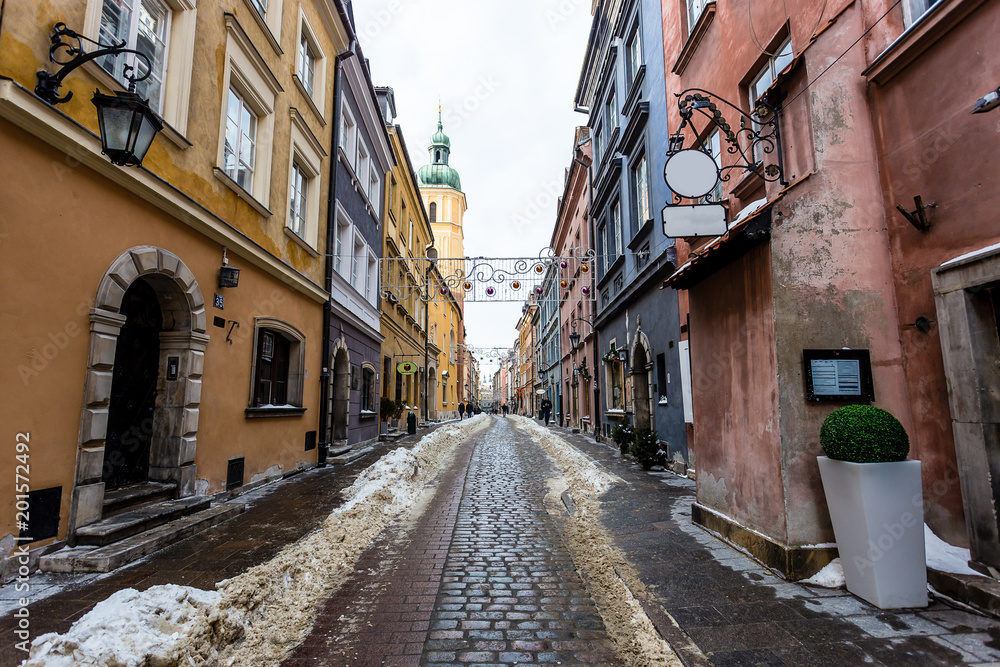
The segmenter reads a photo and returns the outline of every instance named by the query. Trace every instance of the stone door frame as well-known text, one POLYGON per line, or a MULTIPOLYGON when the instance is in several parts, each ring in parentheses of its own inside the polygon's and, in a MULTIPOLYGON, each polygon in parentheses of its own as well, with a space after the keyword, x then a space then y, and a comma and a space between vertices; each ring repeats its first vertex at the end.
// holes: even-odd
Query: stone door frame
POLYGON ((101 520, 104 497, 105 444, 112 379, 118 338, 126 318, 119 312, 126 290, 136 279, 146 278, 157 293, 164 321, 160 339, 158 390, 150 450, 150 480, 177 483, 179 497, 192 496, 195 491, 195 459, 204 356, 209 337, 206 332, 207 317, 202 292, 192 272, 176 255, 158 247, 140 246, 125 251, 114 260, 100 281, 90 316, 90 341, 74 483, 69 522, 69 539, 72 544, 76 529, 101 520), (167 381, 164 370, 170 357, 178 358, 177 380, 167 381))
POLYGON ((989 566, 996 572, 1000 569, 1000 524, 995 508, 1000 501, 1000 489, 995 489, 995 480, 1000 479, 1000 344, 997 337, 996 316, 986 288, 1000 284, 1000 248, 935 268, 931 273, 936 305, 937 320, 948 388, 950 409, 964 510, 973 561, 989 566))
MULTIPOLYGON (((636 385, 644 376, 645 380, 646 405, 643 409, 648 412, 649 426, 656 433, 655 412, 655 406, 657 398, 653 389, 653 372, 654 366, 652 348, 647 336, 639 329, 637 329, 632 345, 630 356, 631 375, 633 376, 632 409, 634 418, 639 414, 636 385), (638 360, 641 347, 645 357, 645 364, 640 364, 638 360)), ((634 426, 639 427, 638 422, 634 426)))

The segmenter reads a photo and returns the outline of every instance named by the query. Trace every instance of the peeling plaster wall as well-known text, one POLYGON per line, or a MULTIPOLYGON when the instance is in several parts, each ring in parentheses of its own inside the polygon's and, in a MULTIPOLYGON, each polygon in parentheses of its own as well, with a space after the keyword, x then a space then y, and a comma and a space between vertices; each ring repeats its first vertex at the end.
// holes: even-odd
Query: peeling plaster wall
POLYGON ((993 46, 1000 17, 1000 4, 985 2, 897 74, 873 85, 871 91, 889 234, 898 303, 899 334, 905 355, 906 384, 912 407, 911 456, 923 462, 926 522, 944 539, 953 544, 967 545, 962 496, 958 478, 948 392, 937 322, 926 334, 910 325, 920 316, 938 321, 929 271, 948 260, 996 242, 1000 225, 1000 171, 996 153, 1000 142, 1000 111, 974 115, 969 113, 976 99, 999 84, 1000 54, 993 46), (913 211, 915 194, 936 206, 928 210, 931 229, 919 232, 894 209, 897 204, 913 211))

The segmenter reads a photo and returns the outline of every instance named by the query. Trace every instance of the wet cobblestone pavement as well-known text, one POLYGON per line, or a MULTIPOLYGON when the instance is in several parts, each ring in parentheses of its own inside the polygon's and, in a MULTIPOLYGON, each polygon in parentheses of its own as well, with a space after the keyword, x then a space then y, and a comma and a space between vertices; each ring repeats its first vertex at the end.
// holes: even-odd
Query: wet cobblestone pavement
POLYGON ((454 465, 439 478, 437 494, 430 509, 411 527, 402 527, 367 551, 353 577, 321 609, 311 636, 283 663, 289 667, 308 665, 408 665, 619 664, 596 608, 576 570, 554 522, 544 508, 545 480, 555 472, 538 446, 504 420, 496 420, 491 429, 462 447, 454 465))
MULTIPOLYGON (((311 635, 284 663, 290 667, 309 665, 404 665, 617 664, 597 609, 571 561, 558 530, 562 515, 545 512, 546 481, 556 473, 540 449, 506 419, 495 418, 492 426, 458 448, 453 462, 434 480, 435 496, 417 518, 392 525, 364 552, 348 580, 321 606, 311 635)), ((624 482, 600 498, 602 526, 637 574, 645 589, 636 595, 651 620, 687 665, 1000 665, 1000 620, 954 608, 936 597, 925 610, 881 611, 840 589, 832 590, 787 582, 690 522, 695 483, 671 473, 648 473, 590 437, 553 426, 554 431, 624 482)), ((215 583, 268 559, 315 528, 341 501, 341 491, 378 457, 399 446, 412 447, 418 436, 378 448, 350 466, 312 471, 242 496, 251 506, 245 514, 110 575, 83 577, 32 574, 36 592, 50 586, 50 595, 31 604, 31 635, 66 631, 73 621, 117 590, 172 582, 211 590, 215 583)), ((0 654, 0 666, 16 665, 24 655, 11 650, 13 619, 9 613, 0 620, 6 643, 0 654)))

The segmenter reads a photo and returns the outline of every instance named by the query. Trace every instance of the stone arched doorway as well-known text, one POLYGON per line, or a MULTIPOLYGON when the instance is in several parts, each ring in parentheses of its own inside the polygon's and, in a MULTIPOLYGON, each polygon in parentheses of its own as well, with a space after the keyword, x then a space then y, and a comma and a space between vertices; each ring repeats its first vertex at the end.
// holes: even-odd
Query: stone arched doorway
POLYGON ((114 260, 100 282, 90 316, 90 346, 69 528, 71 541, 76 530, 102 518, 105 488, 150 481, 174 483, 178 497, 192 496, 195 491, 195 459, 204 354, 208 341, 205 306, 201 290, 190 269, 174 253, 147 245, 127 250, 114 260))
POLYGON ((648 339, 641 331, 637 331, 631 354, 631 362, 633 386, 633 402, 634 424, 636 428, 648 427, 655 431, 655 418, 653 404, 654 393, 652 385, 653 358, 648 339))
POLYGON ((332 439, 337 447, 347 444, 350 397, 350 361, 346 343, 341 336, 335 345, 333 367, 332 416, 332 439))

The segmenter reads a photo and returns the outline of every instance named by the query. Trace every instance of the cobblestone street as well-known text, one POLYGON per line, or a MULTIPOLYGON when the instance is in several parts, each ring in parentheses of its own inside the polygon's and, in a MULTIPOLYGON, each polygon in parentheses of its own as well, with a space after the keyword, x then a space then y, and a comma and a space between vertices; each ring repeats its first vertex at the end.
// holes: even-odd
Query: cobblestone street
MULTIPOLYGON (((566 541, 572 501, 552 505, 553 481, 565 473, 513 419, 493 418, 488 428, 461 443, 408 518, 395 522, 364 550, 347 577, 319 607, 310 633, 282 662, 289 667, 387 665, 624 664, 597 600, 601 591, 582 578, 566 541)), ((655 627, 687 665, 987 665, 1000 663, 1000 622, 959 609, 934 596, 928 609, 882 612, 842 590, 787 582, 690 522, 693 482, 668 472, 646 473, 609 446, 559 427, 549 429, 620 481, 599 499, 601 527, 634 576, 633 592, 655 627)), ((250 511, 198 538, 191 538, 113 575, 86 579, 43 576, 48 586, 64 589, 31 606, 34 637, 44 631, 65 632, 70 623, 116 590, 128 587, 144 590, 159 583, 193 584, 205 588, 269 557, 285 538, 292 541, 313 529, 329 509, 338 506, 341 490, 377 457, 371 454, 348 468, 319 470, 281 483, 267 493, 254 492, 250 511)), ((0 652, 0 665, 17 665, 15 651, 0 652)), ((0 619, 8 634, 14 618, 0 619)), ((399 444, 412 448, 416 437, 399 444)))

